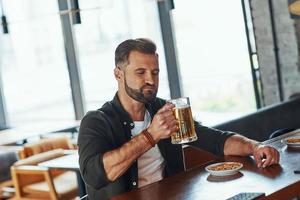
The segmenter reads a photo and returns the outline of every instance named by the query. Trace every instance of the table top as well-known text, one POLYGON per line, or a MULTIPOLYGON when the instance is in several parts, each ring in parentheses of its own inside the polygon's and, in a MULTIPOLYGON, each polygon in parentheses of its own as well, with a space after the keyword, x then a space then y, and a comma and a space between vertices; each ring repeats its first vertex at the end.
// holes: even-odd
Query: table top
POLYGON ((295 196, 300 194, 300 174, 294 174, 294 170, 300 167, 300 148, 296 149, 287 148, 287 146, 281 143, 281 139, 293 135, 300 135, 300 130, 298 130, 293 132, 265 142, 267 144, 275 147, 280 153, 281 157, 279 165, 275 165, 265 168, 257 168, 252 157, 246 157, 228 156, 215 161, 215 162, 224 161, 237 161, 243 163, 244 166, 237 175, 225 177, 215 177, 210 175, 204 169, 206 165, 195 168, 189 171, 180 173, 171 177, 166 178, 160 181, 138 189, 113 197, 112 200, 143 199, 153 200, 158 199, 171 200, 175 199, 186 200, 191 199, 212 200, 226 199, 235 195, 241 192, 262 192, 267 195, 261 199, 290 199, 295 196))
POLYGON ((80 125, 80 121, 78 120, 69 120, 71 121, 47 122, 38 122, 31 124, 29 124, 18 127, 7 129, 0 131, 0 145, 7 145, 11 144, 27 139, 31 137, 40 136, 44 134, 46 134, 60 131, 79 127, 80 125))
POLYGON ((63 156, 58 158, 52 159, 48 161, 43 162, 38 164, 40 166, 46 167, 54 169, 70 170, 75 171, 79 171, 79 159, 78 152, 77 150, 67 151, 69 150, 65 151, 66 155, 63 156))

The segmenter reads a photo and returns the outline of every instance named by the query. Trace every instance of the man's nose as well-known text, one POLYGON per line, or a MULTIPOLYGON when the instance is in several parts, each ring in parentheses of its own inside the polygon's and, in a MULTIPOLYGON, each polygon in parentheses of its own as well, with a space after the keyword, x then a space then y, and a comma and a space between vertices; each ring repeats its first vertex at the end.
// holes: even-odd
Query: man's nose
POLYGON ((154 85, 155 83, 155 77, 152 73, 148 73, 146 77, 146 78, 145 82, 149 84, 154 85))

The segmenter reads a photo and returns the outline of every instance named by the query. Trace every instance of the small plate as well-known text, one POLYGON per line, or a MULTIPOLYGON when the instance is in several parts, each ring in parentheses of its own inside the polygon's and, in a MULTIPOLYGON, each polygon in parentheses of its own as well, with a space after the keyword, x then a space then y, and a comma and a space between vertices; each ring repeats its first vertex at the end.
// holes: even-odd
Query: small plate
POLYGON ((212 164, 204 168, 212 175, 217 176, 226 176, 233 175, 239 172, 239 168, 240 170, 243 166, 243 164, 238 162, 222 162, 218 163, 212 164))
POLYGON ((282 143, 287 145, 289 147, 295 147, 299 148, 300 146, 300 136, 296 136, 292 137, 289 137, 282 140, 282 143))

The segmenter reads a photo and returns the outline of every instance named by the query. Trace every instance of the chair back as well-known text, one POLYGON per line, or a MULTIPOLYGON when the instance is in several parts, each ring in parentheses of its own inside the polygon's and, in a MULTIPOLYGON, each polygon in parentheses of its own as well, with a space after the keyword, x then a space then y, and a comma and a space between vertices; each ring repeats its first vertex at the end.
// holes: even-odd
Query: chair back
POLYGON ((260 141, 264 141, 270 138, 270 134, 277 130, 282 129, 289 127, 295 128, 300 127, 300 122, 299 118, 300 114, 300 98, 294 98, 294 99, 287 101, 274 105, 263 108, 255 112, 249 114, 230 121, 225 122, 220 124, 213 127, 217 129, 231 131, 239 133, 249 138, 254 139, 260 141))
POLYGON ((29 157, 33 155, 56 149, 73 149, 74 147, 72 143, 69 138, 65 137, 56 137, 54 138, 50 138, 42 139, 36 142, 32 143, 25 144, 22 150, 20 151, 19 152, 19 157, 22 159, 29 157))

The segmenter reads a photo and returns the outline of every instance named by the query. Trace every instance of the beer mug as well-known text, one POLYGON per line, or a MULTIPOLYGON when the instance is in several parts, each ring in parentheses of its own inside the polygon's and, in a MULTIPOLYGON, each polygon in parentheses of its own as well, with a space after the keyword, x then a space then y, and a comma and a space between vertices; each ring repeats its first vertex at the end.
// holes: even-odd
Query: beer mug
POLYGON ((171 140, 172 144, 179 144, 191 142, 197 140, 197 135, 195 131, 194 123, 190 104, 188 96, 176 99, 172 99, 168 101, 176 106, 173 109, 173 113, 175 117, 177 122, 178 130, 177 132, 171 135, 171 140))

